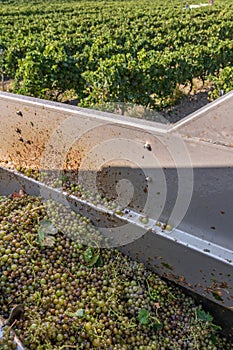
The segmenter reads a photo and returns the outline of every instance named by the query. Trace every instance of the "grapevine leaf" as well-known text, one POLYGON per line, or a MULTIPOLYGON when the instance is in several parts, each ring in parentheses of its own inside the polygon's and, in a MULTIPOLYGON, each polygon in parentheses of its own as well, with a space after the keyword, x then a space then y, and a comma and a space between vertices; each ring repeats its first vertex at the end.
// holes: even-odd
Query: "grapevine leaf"
POLYGON ((159 322, 154 322, 149 325, 153 328, 153 329, 158 330, 162 329, 163 326, 161 322, 157 321, 159 322))
POLYGON ((86 263, 87 263, 89 267, 91 267, 97 263, 99 259, 99 252, 95 253, 95 251, 90 247, 86 249, 84 253, 84 259, 86 263))
POLYGON ((47 220, 44 220, 44 219, 40 221, 40 226, 39 226, 43 231, 45 236, 48 235, 54 235, 58 232, 57 228, 53 225, 51 221, 47 220))
POLYGON ((54 245, 55 239, 53 236, 54 235, 58 232, 57 228, 53 226, 53 224, 48 220, 41 220, 39 225, 38 232, 37 240, 41 246, 50 246, 50 247, 54 245))
POLYGON ((102 267, 104 264, 104 262, 102 258, 100 257, 99 257, 95 265, 98 267, 102 267))
POLYGON ((65 314, 68 315, 68 316, 74 318, 72 317, 77 317, 82 318, 84 316, 85 312, 85 310, 83 309, 78 309, 76 312, 72 313, 66 311, 65 314))
POLYGON ((213 321, 213 317, 207 312, 206 312, 203 310, 198 309, 196 312, 198 320, 202 321, 206 321, 211 322, 213 321))
POLYGON ((76 316, 80 318, 82 318, 84 316, 85 310, 83 309, 78 309, 74 314, 74 316, 76 316))
POLYGON ((90 266, 90 267, 94 265, 98 262, 99 256, 99 254, 97 254, 93 255, 93 256, 90 261, 89 260, 88 266, 90 266))
POLYGON ((88 247, 84 252, 84 259, 86 263, 88 263, 92 260, 93 256, 93 251, 91 247, 88 247))
POLYGON ((149 319, 150 315, 149 311, 145 309, 141 309, 138 314, 138 318, 139 322, 140 323, 144 325, 147 325, 149 323, 149 319))
POLYGON ((40 227, 39 226, 38 233, 38 237, 37 238, 40 245, 42 245, 42 244, 44 240, 44 232, 42 228, 40 227))
POLYGON ((217 345, 217 340, 216 336, 212 333, 210 336, 210 338, 213 344, 216 345, 217 345))

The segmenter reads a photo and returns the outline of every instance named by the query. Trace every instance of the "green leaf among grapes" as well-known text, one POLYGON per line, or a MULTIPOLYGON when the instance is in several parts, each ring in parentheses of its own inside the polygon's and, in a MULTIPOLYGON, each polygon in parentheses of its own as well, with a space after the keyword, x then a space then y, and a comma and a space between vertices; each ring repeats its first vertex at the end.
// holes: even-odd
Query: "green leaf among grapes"
POLYGON ((93 256, 93 251, 91 247, 88 247, 84 252, 84 259, 86 263, 89 263, 91 260, 93 256))
POLYGON ((78 309, 74 314, 74 316, 76 316, 80 318, 82 318, 84 316, 85 312, 85 310, 83 309, 78 309))
POLYGON ((40 227, 38 229, 38 235, 37 239, 40 245, 42 245, 43 241, 44 241, 44 237, 45 237, 43 229, 40 227))
POLYGON ((99 254, 97 254, 93 255, 93 256, 89 263, 88 262, 88 266, 90 266, 90 267, 96 264, 99 258, 99 254))
POLYGON ((84 259, 88 266, 91 267, 97 263, 99 259, 99 251, 95 252, 95 250, 93 248, 89 247, 85 250, 84 255, 84 259))
POLYGON ((39 225, 38 232, 37 240, 41 246, 53 246, 55 242, 55 238, 52 236, 54 235, 58 232, 57 228, 53 226, 52 222, 48 220, 41 220, 39 225))
POLYGON ((155 322, 154 322, 150 324, 151 327, 156 330, 159 330, 163 328, 163 324, 159 321, 155 322))
POLYGON ((64 313, 70 317, 77 317, 81 318, 84 317, 85 313, 85 310, 83 309, 78 309, 77 311, 73 313, 65 311, 67 312, 64 313))
POLYGON ((198 309, 196 312, 197 318, 197 319, 201 321, 205 321, 212 322, 213 321, 213 317, 207 312, 206 312, 203 310, 198 309))
POLYGON ((96 262, 95 266, 97 267, 101 267, 105 264, 104 263, 103 259, 99 256, 96 262))
POLYGON ((139 322, 140 323, 144 325, 147 325, 149 322, 150 315, 149 311, 145 309, 141 309, 138 314, 138 318, 139 322))
POLYGON ((54 226, 50 220, 44 220, 44 219, 40 221, 40 227, 43 231, 45 235, 55 235, 58 231, 56 227, 54 226))

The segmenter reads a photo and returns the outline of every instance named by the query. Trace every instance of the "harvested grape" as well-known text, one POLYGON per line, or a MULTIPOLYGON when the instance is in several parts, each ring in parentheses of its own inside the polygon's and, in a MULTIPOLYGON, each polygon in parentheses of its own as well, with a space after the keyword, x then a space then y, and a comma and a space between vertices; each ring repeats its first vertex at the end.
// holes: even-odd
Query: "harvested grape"
MULTIPOLYGON (((7 320, 13 307, 22 304, 23 314, 14 319, 13 328, 27 349, 44 350, 68 348, 72 349, 136 349, 140 350, 185 349, 206 349, 215 350, 220 349, 231 350, 233 345, 222 336, 220 328, 216 326, 213 317, 199 306, 176 285, 163 279, 149 270, 141 263, 134 261, 115 249, 99 248, 98 243, 101 238, 97 230, 87 219, 75 213, 71 214, 63 212, 63 208, 51 201, 45 206, 41 199, 23 194, 24 195, 1 198, 0 205, 0 215, 2 219, 0 223, 0 308, 3 317, 7 320), (82 242, 85 235, 96 241, 96 246, 87 246, 82 242), (65 225, 67 234, 61 232, 65 225)), ((1 349, 13 349, 12 339, 4 337, 1 340, 1 349)))

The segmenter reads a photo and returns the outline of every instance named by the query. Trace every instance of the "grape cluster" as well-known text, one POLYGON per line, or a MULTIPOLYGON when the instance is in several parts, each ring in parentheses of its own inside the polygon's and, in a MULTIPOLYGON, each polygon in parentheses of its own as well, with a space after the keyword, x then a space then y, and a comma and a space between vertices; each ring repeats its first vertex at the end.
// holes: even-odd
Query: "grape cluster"
MULTIPOLYGON (((55 229, 49 242, 40 237, 41 223, 49 220, 48 210, 54 213, 51 224, 53 228, 59 218, 56 209, 59 205, 51 201, 46 207, 40 198, 22 194, 0 199, 0 307, 2 316, 8 320, 11 308, 20 304, 24 305, 24 314, 14 322, 13 328, 27 349, 33 350, 78 349, 96 349, 123 350, 131 349, 144 350, 187 349, 216 350, 221 349, 230 350, 233 346, 218 332, 212 320, 198 318, 201 309, 201 305, 196 305, 193 299, 185 294, 178 286, 162 279, 156 274, 147 269, 142 263, 134 261, 117 250, 98 247, 99 237, 98 232, 88 219, 74 213, 64 219, 67 235, 55 229), (96 246, 89 247, 80 240, 86 234, 96 241, 96 246)), ((12 338, 1 338, 1 349, 12 349, 12 338)))

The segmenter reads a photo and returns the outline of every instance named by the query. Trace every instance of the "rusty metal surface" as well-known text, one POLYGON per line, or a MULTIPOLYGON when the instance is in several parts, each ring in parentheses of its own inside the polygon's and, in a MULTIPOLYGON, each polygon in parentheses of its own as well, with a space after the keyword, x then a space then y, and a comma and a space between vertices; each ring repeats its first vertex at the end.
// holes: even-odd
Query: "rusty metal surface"
MULTIPOLYGON (((70 167, 78 166, 83 156, 92 149, 95 144, 115 138, 123 138, 140 142, 143 150, 144 145, 147 141, 155 152, 161 167, 174 167, 168 148, 173 141, 180 137, 184 139, 184 143, 188 150, 191 161, 193 167, 233 166, 233 156, 231 147, 224 147, 232 141, 233 132, 231 107, 233 103, 233 93, 228 94, 204 108, 172 126, 96 111, 26 97, 0 92, 0 121, 1 125, 0 134, 1 145, 0 152, 1 159, 34 167, 40 167, 41 158, 47 143, 56 142, 57 149, 51 149, 52 155, 57 160, 59 151, 69 150, 75 159, 71 159, 70 167), (226 111, 225 103, 228 107, 226 111), (68 130, 69 134, 64 133, 68 130), (76 143, 72 144, 75 139, 76 143)), ((187 159, 180 158, 178 166, 188 166, 187 159)))

